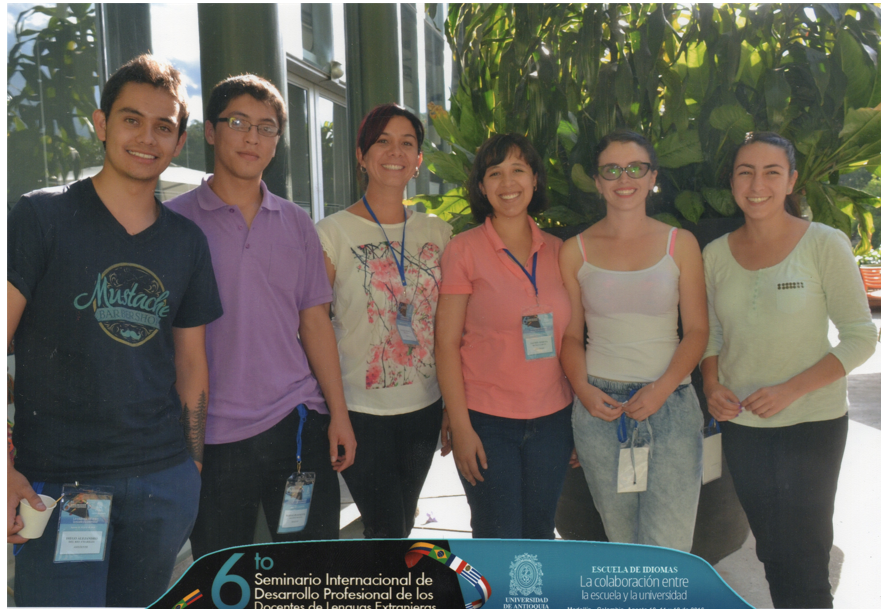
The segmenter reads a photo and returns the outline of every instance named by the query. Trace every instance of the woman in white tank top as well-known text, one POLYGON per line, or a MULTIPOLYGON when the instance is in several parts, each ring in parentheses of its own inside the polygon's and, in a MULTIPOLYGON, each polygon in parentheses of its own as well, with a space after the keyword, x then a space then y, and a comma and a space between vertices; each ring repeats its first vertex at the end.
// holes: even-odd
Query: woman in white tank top
POLYGON ((664 546, 690 551, 700 489, 702 413, 689 377, 707 345, 708 323, 701 254, 696 239, 687 231, 675 229, 646 215, 646 200, 657 178, 657 159, 653 147, 643 136, 630 132, 617 132, 608 135, 598 144, 596 186, 606 201, 607 216, 564 245, 560 254, 561 272, 571 300, 572 317, 563 339, 561 362, 577 397, 573 408, 573 429, 579 461, 610 541, 664 546), (680 342, 676 326, 681 313, 684 336, 680 342), (640 475, 639 459, 647 461, 647 476, 640 475), (583 341, 585 322, 589 336, 586 348, 583 341), (649 450, 629 450, 644 446, 649 450))

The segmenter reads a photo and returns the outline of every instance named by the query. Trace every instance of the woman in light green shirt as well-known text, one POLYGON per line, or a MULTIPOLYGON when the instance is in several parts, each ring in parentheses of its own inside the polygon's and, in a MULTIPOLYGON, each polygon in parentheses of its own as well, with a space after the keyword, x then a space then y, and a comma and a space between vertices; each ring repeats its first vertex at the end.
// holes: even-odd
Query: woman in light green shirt
POLYGON ((846 373, 865 361, 874 351, 876 333, 848 239, 841 231, 800 218, 791 195, 797 178, 795 151, 789 140, 772 133, 749 134, 736 153, 731 182, 732 192, 746 219, 744 226, 708 245, 704 253, 711 337, 701 366, 709 410, 722 425, 724 450, 736 489, 756 539, 756 553, 763 563, 775 607, 832 607, 828 568, 835 492, 847 434, 846 373), (833 348, 827 337, 830 319, 839 331, 840 344, 833 348))

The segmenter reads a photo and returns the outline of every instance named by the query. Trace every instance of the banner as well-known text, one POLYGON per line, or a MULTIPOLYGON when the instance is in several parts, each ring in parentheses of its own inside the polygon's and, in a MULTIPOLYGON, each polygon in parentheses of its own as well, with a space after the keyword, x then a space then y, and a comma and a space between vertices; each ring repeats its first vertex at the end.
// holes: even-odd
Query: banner
POLYGON ((224 550, 199 558, 164 596, 151 606, 160 609, 384 609, 637 609, 741 609, 751 607, 726 584, 706 561, 693 555, 664 548, 600 542, 507 540, 405 540, 351 540, 250 545, 224 550))

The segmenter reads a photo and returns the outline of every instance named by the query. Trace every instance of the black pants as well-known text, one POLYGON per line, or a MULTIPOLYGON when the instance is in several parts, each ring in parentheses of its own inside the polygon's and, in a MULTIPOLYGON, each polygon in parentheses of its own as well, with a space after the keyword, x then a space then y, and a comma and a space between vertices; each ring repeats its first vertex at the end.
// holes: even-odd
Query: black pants
POLYGON ((828 567, 833 539, 833 513, 839 473, 847 436, 848 420, 847 415, 833 420, 800 424, 781 428, 754 428, 723 422, 723 448, 736 490, 756 540, 756 554, 763 564, 774 606, 778 608, 832 608, 832 598, 828 567))
POLYGON ((309 410, 302 434, 302 472, 316 472, 316 477, 307 526, 299 533, 277 534, 285 485, 289 476, 297 471, 296 451, 299 416, 296 409, 272 428, 256 436, 232 443, 205 446, 199 512, 190 538, 194 559, 223 548, 253 543, 258 507, 261 499, 269 529, 274 542, 308 540, 338 539, 340 503, 339 481, 331 466, 327 433, 330 417, 309 410))
POLYGON ((429 471, 438 440, 442 416, 442 400, 414 412, 400 415, 382 416, 350 412, 350 418, 358 444, 355 463, 343 472, 343 476, 361 514, 365 538, 408 538, 413 527, 419 494, 429 471))

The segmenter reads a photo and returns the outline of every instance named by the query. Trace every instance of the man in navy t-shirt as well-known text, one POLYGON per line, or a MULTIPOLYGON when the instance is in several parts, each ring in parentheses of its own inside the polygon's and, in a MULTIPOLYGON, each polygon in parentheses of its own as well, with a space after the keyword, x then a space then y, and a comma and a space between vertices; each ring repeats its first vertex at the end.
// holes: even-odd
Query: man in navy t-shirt
POLYGON ((108 80, 93 119, 97 136, 106 145, 103 168, 94 178, 24 195, 8 215, 8 346, 14 337, 16 360, 14 460, 8 455, 7 500, 7 541, 16 544, 15 602, 20 606, 145 606, 156 600, 168 587, 176 556, 189 534, 197 512, 208 392, 205 326, 222 314, 207 243, 198 226, 161 205, 153 196, 159 176, 185 144, 187 114, 185 90, 177 69, 146 54, 127 63, 108 80), (34 490, 59 501, 42 536, 28 541, 18 534, 24 523, 15 510, 23 499, 40 511, 46 508, 34 490))

